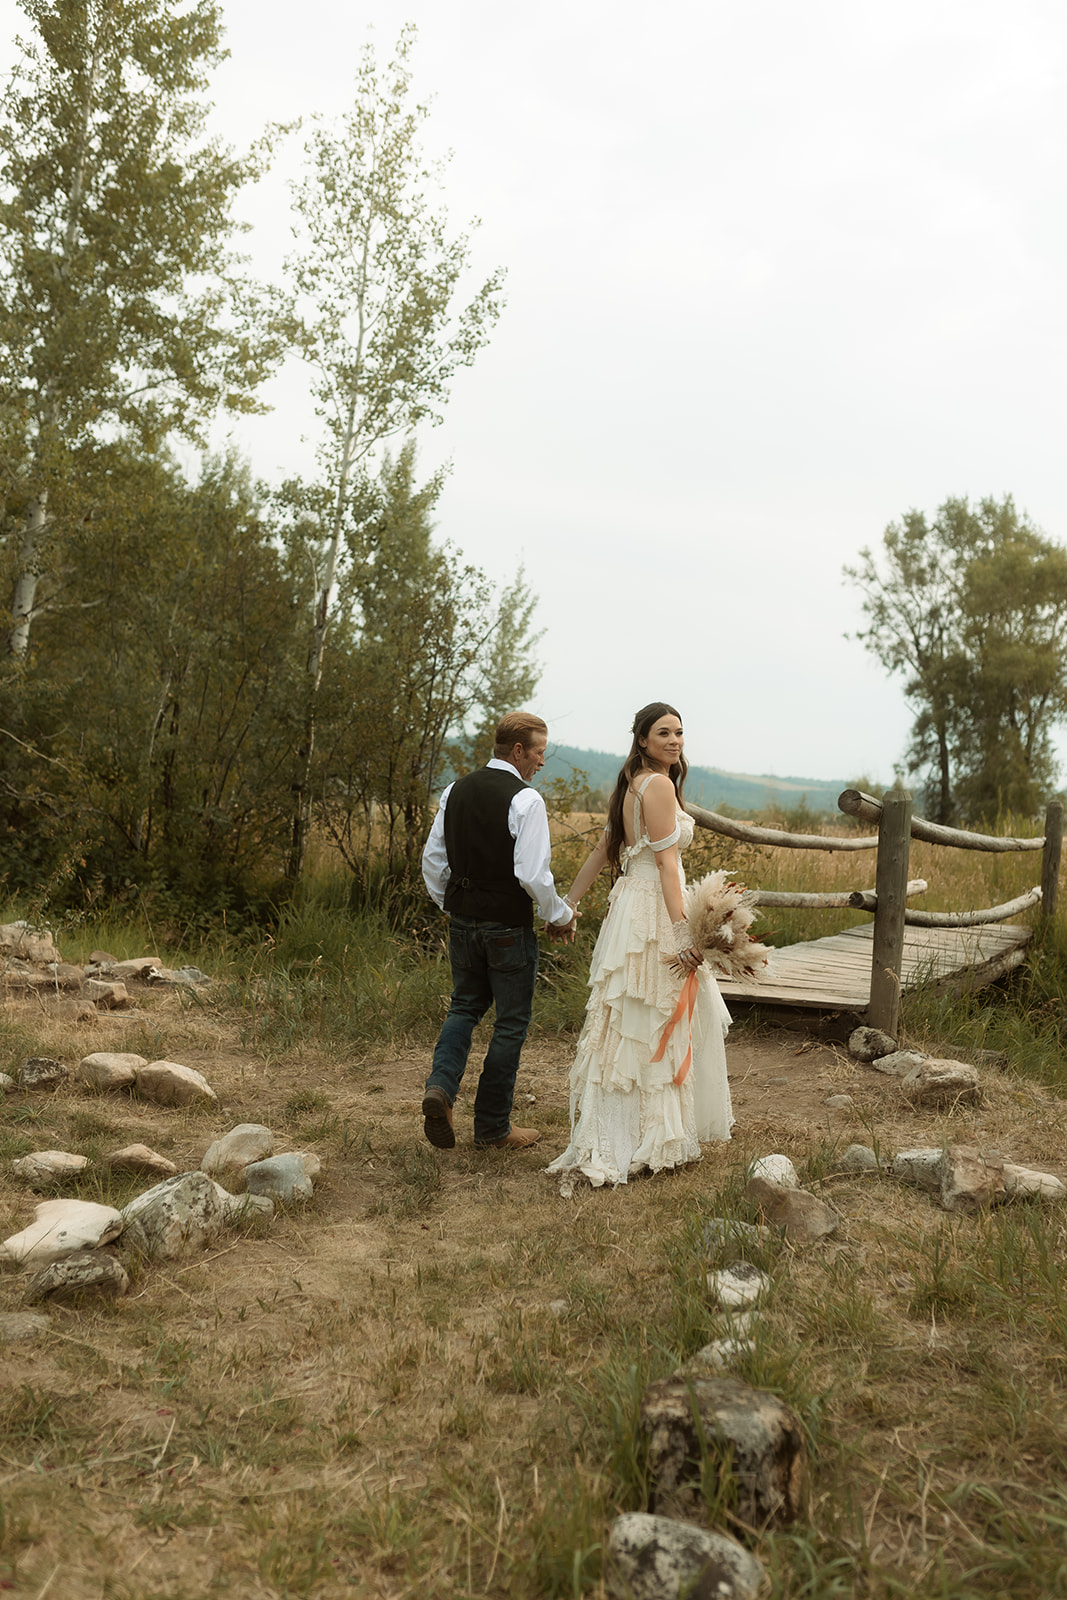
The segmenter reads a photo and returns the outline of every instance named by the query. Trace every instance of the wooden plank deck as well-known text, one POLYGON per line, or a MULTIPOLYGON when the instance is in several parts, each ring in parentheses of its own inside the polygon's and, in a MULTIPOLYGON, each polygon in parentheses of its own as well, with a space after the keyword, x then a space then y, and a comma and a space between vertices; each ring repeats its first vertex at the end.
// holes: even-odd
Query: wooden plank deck
MULTIPOLYGON (((717 980, 724 998, 798 1007, 846 1009, 862 1013, 869 1006, 873 923, 816 940, 792 945, 773 951, 770 970, 762 981, 740 982, 721 978, 717 980)), ((991 981, 1022 961, 1033 930, 1024 926, 999 924, 960 929, 937 929, 906 926, 902 962, 902 983, 904 991, 930 980, 978 985, 991 981)))

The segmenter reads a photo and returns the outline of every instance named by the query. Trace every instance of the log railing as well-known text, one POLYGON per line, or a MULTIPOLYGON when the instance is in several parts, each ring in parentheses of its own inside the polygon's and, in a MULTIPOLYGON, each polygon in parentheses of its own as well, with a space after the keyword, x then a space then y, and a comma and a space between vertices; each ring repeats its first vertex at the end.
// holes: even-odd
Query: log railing
POLYGON ((880 800, 854 788, 844 791, 837 802, 845 814, 878 827, 876 837, 842 838, 799 834, 741 823, 692 804, 686 808, 699 826, 743 842, 794 849, 847 850, 877 850, 875 889, 826 894, 758 890, 753 898, 758 905, 781 907, 852 907, 874 913, 874 925, 869 1023, 895 1034, 899 1017, 902 957, 905 925, 947 928, 978 926, 1003 921, 1039 903, 1045 920, 1055 914, 1063 833, 1063 806, 1056 800, 1047 807, 1044 836, 1027 839, 984 835, 933 823, 912 815, 911 796, 897 784, 880 800), (985 909, 961 912, 925 912, 907 908, 907 898, 926 891, 925 881, 907 879, 911 838, 950 847, 993 852, 1042 850, 1041 883, 1009 903, 985 909))

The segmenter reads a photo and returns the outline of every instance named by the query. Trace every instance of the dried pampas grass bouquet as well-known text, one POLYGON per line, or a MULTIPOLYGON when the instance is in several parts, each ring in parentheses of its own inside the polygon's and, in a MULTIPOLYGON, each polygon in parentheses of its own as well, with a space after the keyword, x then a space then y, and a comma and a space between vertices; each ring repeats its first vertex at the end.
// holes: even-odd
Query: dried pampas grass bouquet
POLYGON ((756 896, 743 885, 730 881, 731 874, 723 870, 709 873, 687 890, 687 917, 695 946, 703 950, 712 971, 733 979, 750 979, 762 976, 769 963, 770 948, 752 938, 749 929, 757 913, 754 904, 756 896))

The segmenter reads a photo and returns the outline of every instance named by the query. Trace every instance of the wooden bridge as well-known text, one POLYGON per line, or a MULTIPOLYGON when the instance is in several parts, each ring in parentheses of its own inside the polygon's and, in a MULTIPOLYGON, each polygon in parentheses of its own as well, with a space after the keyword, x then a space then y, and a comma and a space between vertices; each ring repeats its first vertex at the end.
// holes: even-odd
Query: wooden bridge
POLYGON ((1063 827, 1063 809, 1057 801, 1047 808, 1045 836, 1028 840, 989 836, 941 826, 911 815, 911 798, 896 787, 880 801, 857 790, 845 790, 838 802, 843 812, 878 826, 875 837, 800 835, 743 824, 692 805, 687 808, 701 827, 750 843, 796 849, 877 850, 876 890, 846 894, 758 891, 755 903, 765 906, 850 907, 873 913, 872 924, 774 950, 769 969, 757 980, 717 979, 724 998, 776 1006, 846 1010, 891 1033, 896 1031, 901 994, 924 983, 964 990, 993 982, 1024 960, 1033 929, 1007 921, 1038 904, 1045 918, 1055 911, 1063 827), (950 847, 991 851, 1041 851, 1041 885, 1001 906, 961 912, 926 912, 910 909, 906 901, 928 887, 924 881, 907 879, 911 837, 950 847))

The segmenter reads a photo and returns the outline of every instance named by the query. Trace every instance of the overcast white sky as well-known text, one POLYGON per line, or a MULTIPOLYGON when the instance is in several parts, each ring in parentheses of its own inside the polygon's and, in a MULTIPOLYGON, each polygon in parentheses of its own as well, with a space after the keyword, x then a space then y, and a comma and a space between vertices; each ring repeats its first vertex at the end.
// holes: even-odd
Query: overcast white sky
MULTIPOLYGON (((931 512, 949 495, 1011 494, 1049 535, 1067 537, 1063 447, 1067 256, 1063 186, 1067 9, 1051 0, 738 0, 545 1, 525 9, 491 0, 382 0, 370 7, 317 0, 223 0, 232 58, 215 83, 218 125, 234 144, 247 144, 267 120, 344 109, 369 25, 384 57, 406 19, 417 22, 416 90, 436 97, 427 135, 431 152, 454 151, 444 197, 456 228, 479 215, 478 263, 508 268, 508 305, 486 352, 457 380, 445 423, 423 441, 422 466, 452 460, 438 531, 501 583, 524 561, 546 631, 538 706, 560 743, 623 751, 633 711, 659 696, 680 707, 691 760, 729 770, 890 781, 911 722, 900 692, 845 634, 861 621, 840 567, 911 506, 931 512)), ((310 466, 315 423, 297 370, 273 386, 274 415, 235 431, 259 475, 270 480, 310 466)), ((249 244, 266 270, 284 246, 285 162, 248 210, 257 225, 249 244)))

